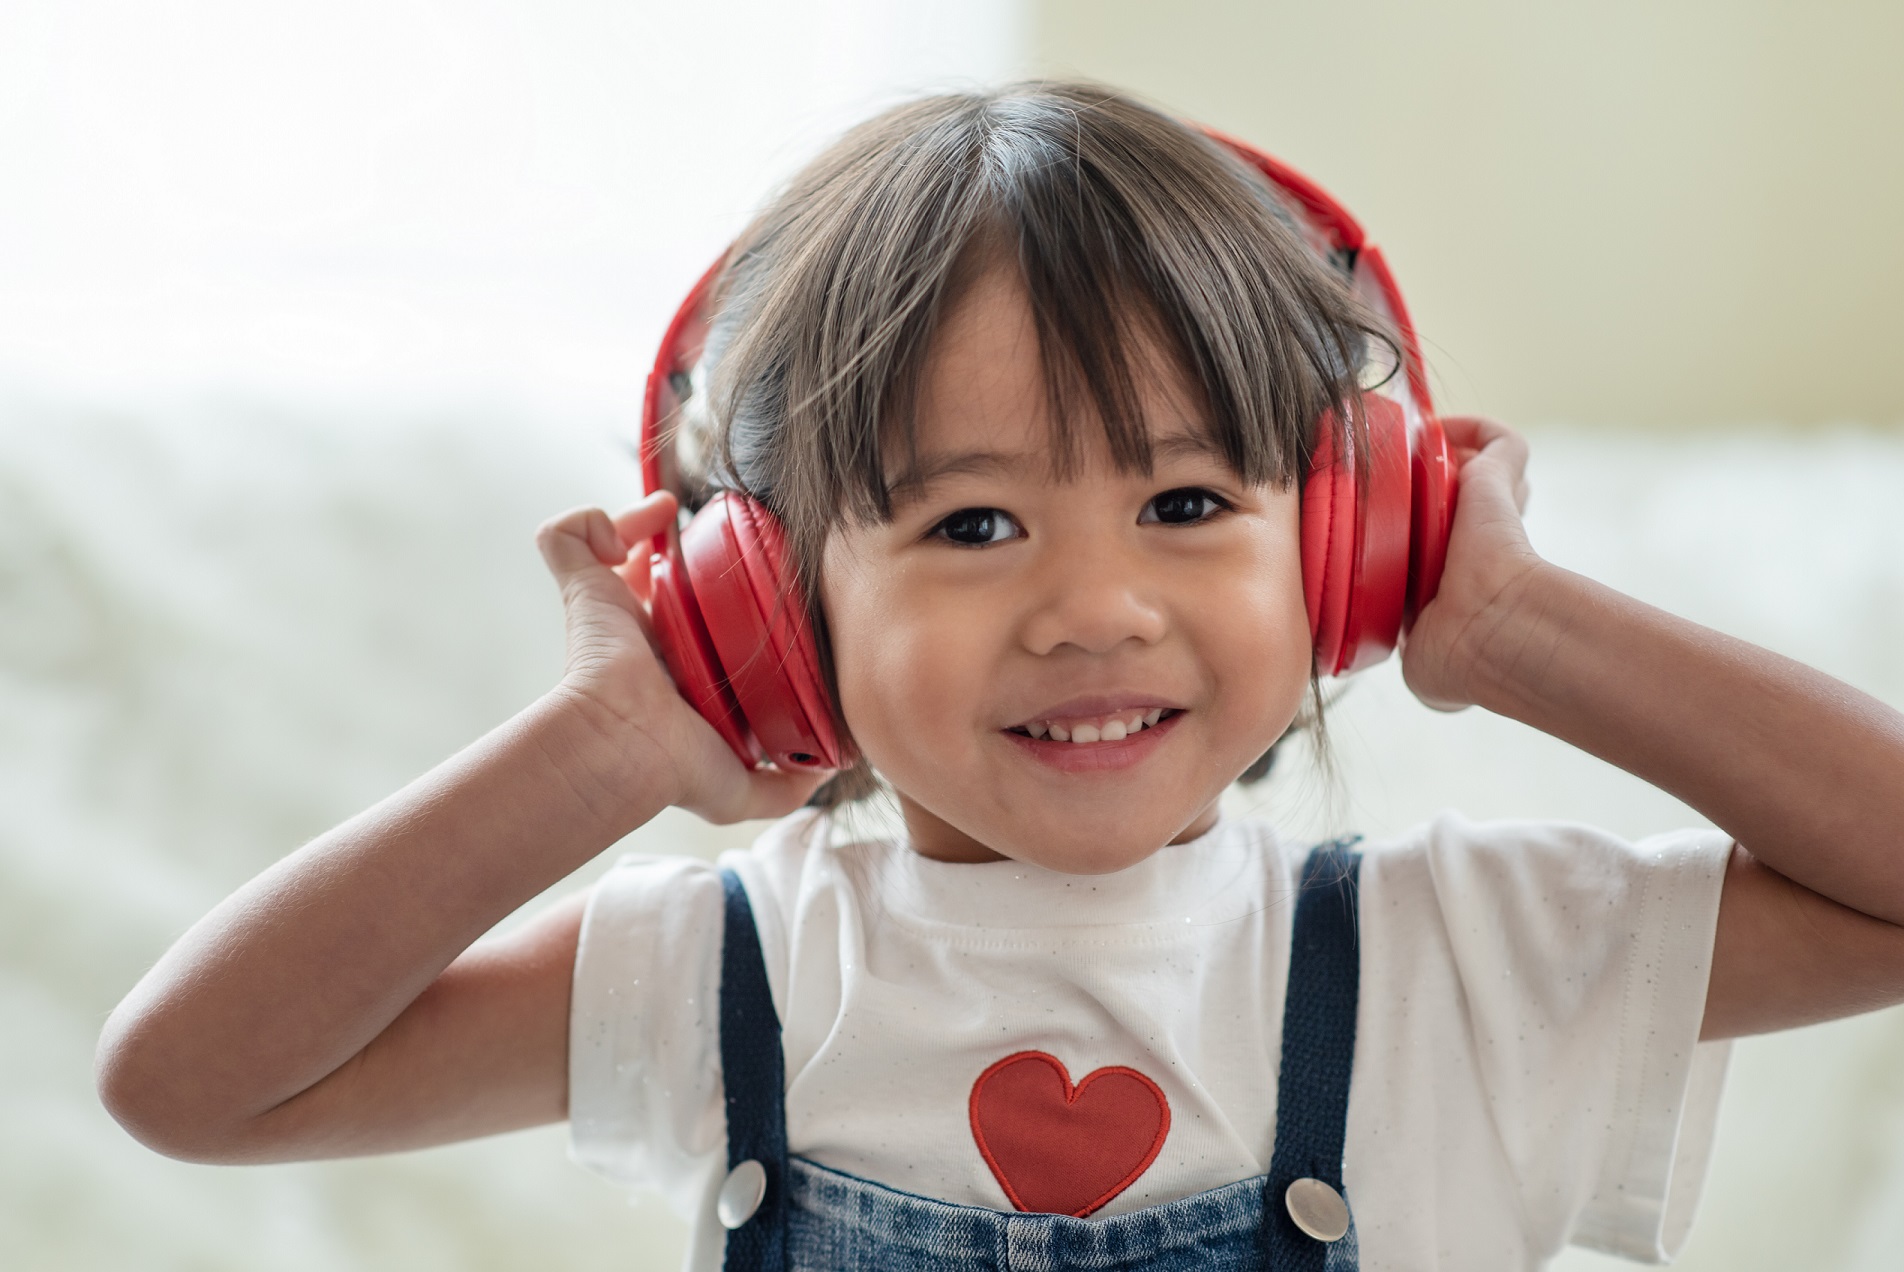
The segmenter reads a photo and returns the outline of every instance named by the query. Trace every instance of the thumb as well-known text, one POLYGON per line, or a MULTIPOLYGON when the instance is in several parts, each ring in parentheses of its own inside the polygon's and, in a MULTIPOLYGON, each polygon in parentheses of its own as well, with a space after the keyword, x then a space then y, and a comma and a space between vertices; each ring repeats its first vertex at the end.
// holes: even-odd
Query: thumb
POLYGON ((837 775, 834 770, 784 770, 768 767, 747 772, 738 798, 719 810, 693 809, 710 820, 719 823, 783 816, 801 807, 825 781, 837 775))

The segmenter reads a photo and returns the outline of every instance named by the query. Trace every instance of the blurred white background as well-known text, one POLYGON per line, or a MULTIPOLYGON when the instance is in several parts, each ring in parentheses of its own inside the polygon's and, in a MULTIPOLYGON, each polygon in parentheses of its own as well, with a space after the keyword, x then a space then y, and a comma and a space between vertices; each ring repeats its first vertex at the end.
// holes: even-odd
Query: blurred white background
POLYGON ((0 16, 0 155, 6 165, 0 211, 0 369, 67 376, 90 387, 185 387, 558 394, 621 402, 646 368, 637 354, 665 319, 664 307, 711 261, 773 180, 844 125, 916 86, 995 77, 1017 64, 1017 12, 1004 0, 925 5, 876 0, 720 0, 705 4, 394 0, 277 3, 10 0, 0 16))
MULTIPOLYGON (((1459 304, 1463 268, 1481 283, 1516 273, 1407 212, 1410 183, 1390 190, 1368 131, 1345 130, 1334 153, 1312 118, 1270 111, 1276 89, 1224 61, 1217 79, 1142 60, 1146 13, 1111 5, 1095 20, 1060 3, 722 0, 716 3, 126 3, 13 1, 0 8, 0 1019, 0 1266, 10 1269, 673 1268, 680 1226, 652 1200, 633 1205, 566 1161, 560 1128, 390 1159, 234 1170, 172 1164, 134 1145, 95 1104, 88 1064, 103 1015, 175 935, 257 869, 430 766, 534 697, 560 670, 560 615, 529 538, 540 519, 575 502, 621 503, 637 488, 624 446, 650 349, 675 300, 777 179, 838 128, 903 93, 1042 67, 1095 69, 1292 155, 1357 205, 1457 335, 1437 340, 1467 397, 1519 404, 1535 443, 1533 533, 1549 556, 1657 603, 1794 655, 1904 705, 1904 407, 1878 394, 1821 431, 1776 397, 1681 433, 1601 392, 1540 397, 1509 377, 1515 357, 1459 304)), ((1703 1269, 1894 1269, 1904 1258, 1904 1014, 1888 1012, 1740 1046, 1706 1205, 1683 1265, 1703 1269)), ((1688 811, 1617 772, 1497 718, 1423 712, 1387 667, 1360 680, 1334 717, 1346 788, 1332 798, 1293 754, 1267 789, 1238 797, 1301 835, 1342 825, 1378 834, 1452 804, 1475 816, 1572 816, 1634 835, 1694 820, 1688 811)), ((1310 10, 1203 3, 1194 30, 1159 23, 1156 49, 1262 40, 1285 65, 1337 56, 1310 10)), ((667 815, 626 846, 706 854, 750 836, 667 815)), ((1631 80, 1634 64, 1610 36, 1579 52, 1608 81, 1631 80)), ((1831 365, 1797 358, 1784 375, 1834 383, 1831 365)), ((1605 322, 1657 306, 1634 293, 1605 322)), ((1544 181, 1503 160, 1497 181, 1544 181)), ((1581 1272, 1605 1261, 1570 1252, 1559 1266, 1581 1272)))

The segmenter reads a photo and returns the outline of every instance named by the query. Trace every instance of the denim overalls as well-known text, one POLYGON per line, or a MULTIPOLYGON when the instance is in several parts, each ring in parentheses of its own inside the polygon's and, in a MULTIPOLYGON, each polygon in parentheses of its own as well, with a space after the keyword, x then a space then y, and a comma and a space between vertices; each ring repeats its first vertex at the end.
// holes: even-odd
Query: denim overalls
POLYGON ((800 1272, 856 1268, 893 1272, 988 1272, 992 1270, 1263 1269, 1269 1272, 1356 1272, 1355 1228, 1343 1202, 1342 1159, 1359 981, 1356 933, 1358 856, 1344 841, 1318 846, 1305 864, 1293 926, 1274 1151, 1268 1174, 1102 1220, 1000 1211, 929 1200, 788 1156, 781 1035, 749 902, 737 875, 722 870, 726 896, 720 1027, 730 1174, 718 1208, 728 1232, 724 1272, 800 1272))

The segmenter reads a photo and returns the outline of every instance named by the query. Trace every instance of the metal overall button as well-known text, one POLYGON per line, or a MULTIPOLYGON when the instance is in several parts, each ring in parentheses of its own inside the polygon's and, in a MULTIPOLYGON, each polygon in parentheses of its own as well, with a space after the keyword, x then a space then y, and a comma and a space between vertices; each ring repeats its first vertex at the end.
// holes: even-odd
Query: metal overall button
POLYGON ((1350 1221, 1349 1210, 1342 1196, 1334 1187, 1319 1179, 1304 1177, 1291 1182, 1285 1193, 1285 1205, 1291 1219, 1302 1232, 1318 1241, 1334 1242, 1347 1234, 1350 1221))
POLYGON ((716 1213, 720 1223, 729 1230, 738 1229, 754 1216, 763 1201, 767 1185, 766 1171, 760 1162, 750 1159, 741 1162, 729 1172, 717 1195, 716 1213))

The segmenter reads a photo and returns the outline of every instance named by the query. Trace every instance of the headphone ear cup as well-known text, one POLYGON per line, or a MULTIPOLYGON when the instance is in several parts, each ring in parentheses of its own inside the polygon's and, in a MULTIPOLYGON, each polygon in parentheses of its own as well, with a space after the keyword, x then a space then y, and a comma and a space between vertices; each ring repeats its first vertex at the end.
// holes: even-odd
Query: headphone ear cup
POLYGON ((1333 675, 1337 668, 1347 618, 1355 545, 1355 484, 1352 466, 1343 461, 1339 417, 1332 411, 1317 424, 1317 443, 1303 491, 1301 513, 1301 560, 1306 606, 1317 674, 1333 675))
POLYGON ((817 650, 781 528, 773 515, 755 501, 731 492, 721 492, 696 514, 681 539, 683 561, 723 675, 760 749, 782 769, 840 769, 851 762, 854 754, 835 729, 829 698, 820 672, 817 650))
POLYGON ((688 578, 679 536, 671 530, 666 537, 666 553, 653 553, 650 564, 652 629, 664 662, 683 698, 715 728, 745 766, 752 768, 765 758, 745 721, 739 701, 729 687, 703 615, 688 578))
POLYGON ((1429 416, 1418 433, 1411 461, 1411 511, 1408 591, 1404 621, 1411 627, 1418 613, 1435 597, 1445 564, 1457 493, 1456 464, 1440 421, 1429 416))
POLYGON ((1361 396, 1358 407, 1366 435, 1368 458, 1361 488, 1356 529, 1356 546, 1347 617, 1335 674, 1347 674, 1384 660, 1397 647, 1404 616, 1410 551, 1411 507, 1409 438, 1406 413, 1397 401, 1372 391, 1361 396))
POLYGON ((1367 393, 1357 403, 1369 455, 1359 482, 1354 463, 1346 461, 1340 417, 1332 412, 1319 421, 1316 452, 1303 494, 1302 551, 1305 593, 1318 675, 1340 675, 1378 663, 1395 648, 1403 621, 1409 581, 1411 514, 1410 465, 1406 415, 1399 404, 1381 394, 1367 393))

